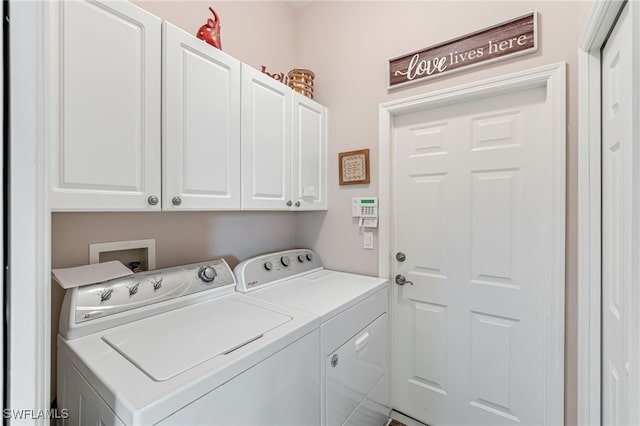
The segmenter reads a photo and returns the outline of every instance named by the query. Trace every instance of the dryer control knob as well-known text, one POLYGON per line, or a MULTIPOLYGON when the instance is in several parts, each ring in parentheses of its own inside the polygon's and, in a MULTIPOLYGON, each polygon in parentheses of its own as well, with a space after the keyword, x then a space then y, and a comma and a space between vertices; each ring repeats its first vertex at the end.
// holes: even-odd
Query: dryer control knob
POLYGON ((210 266, 204 266, 199 269, 198 273, 198 277, 203 281, 209 283, 207 282, 211 282, 216 278, 217 274, 214 268, 210 266))
POLYGON ((311 261, 313 259, 313 255, 311 253, 307 253, 306 255, 306 259, 309 261, 311 261))
POLYGON ((303 255, 298 255, 297 258, 299 262, 304 262, 306 259, 307 258, 303 255))
POLYGON ((282 265, 286 267, 290 265, 290 258, 287 256, 282 256, 280 260, 282 264, 282 265))
POLYGON ((268 261, 267 260, 264 264, 264 268, 268 271, 272 270, 273 269, 273 265, 272 262, 268 261))

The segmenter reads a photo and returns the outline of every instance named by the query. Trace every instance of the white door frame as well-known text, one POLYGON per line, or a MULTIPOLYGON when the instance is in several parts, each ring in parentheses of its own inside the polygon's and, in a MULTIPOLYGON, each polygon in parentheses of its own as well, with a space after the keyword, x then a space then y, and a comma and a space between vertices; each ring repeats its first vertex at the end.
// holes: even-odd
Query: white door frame
POLYGON ((614 25, 619 12, 625 2, 618 0, 593 1, 593 8, 578 51, 579 67, 579 134, 578 167, 579 178, 578 195, 578 352, 578 425, 601 425, 601 240, 601 56, 600 51, 607 37, 614 25))
POLYGON ((14 0, 9 3, 10 23, 10 127, 10 224, 9 279, 5 284, 10 289, 7 301, 10 305, 8 345, 9 374, 6 378, 9 382, 8 395, 10 404, 4 409, 33 410, 33 416, 21 421, 10 419, 9 424, 32 424, 45 425, 49 423, 44 416, 38 417, 38 410, 46 410, 50 407, 51 295, 50 250, 50 213, 48 207, 46 125, 45 91, 46 87, 45 44, 47 29, 44 17, 44 1, 20 1, 14 0))
MULTIPOLYGON (((547 92, 546 115, 549 123, 548 136, 552 140, 553 151, 550 160, 552 167, 552 181, 558 183, 553 185, 552 210, 554 233, 551 250, 555 261, 551 268, 552 289, 556 292, 548 305, 546 335, 546 364, 551 367, 546 371, 545 408, 545 424, 564 424, 564 310, 565 276, 564 262, 565 256, 565 187, 566 103, 566 63, 561 62, 508 75, 381 104, 379 110, 379 276, 391 279, 393 210, 391 205, 392 193, 393 162, 391 145, 394 116, 455 103, 477 99, 481 97, 537 87, 546 87, 547 92)), ((394 327, 393 318, 397 296, 397 292, 392 286, 390 301, 391 331, 394 327)), ((391 366, 395 361, 395 348, 391 349, 391 366)), ((392 393, 392 405, 395 397, 392 393)))

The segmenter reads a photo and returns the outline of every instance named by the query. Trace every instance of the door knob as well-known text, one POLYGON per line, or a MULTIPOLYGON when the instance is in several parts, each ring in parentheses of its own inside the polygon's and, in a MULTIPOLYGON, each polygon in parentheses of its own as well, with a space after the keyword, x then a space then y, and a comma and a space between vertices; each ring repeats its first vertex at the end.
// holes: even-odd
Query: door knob
POLYGON ((406 255, 402 252, 397 252, 395 256, 396 260, 400 262, 404 262, 406 259, 406 255))
POLYGON ((405 277, 403 275, 399 274, 395 276, 395 283, 399 285, 403 286, 406 284, 408 284, 413 285, 414 283, 410 281, 407 281, 405 277))
POLYGON ((339 358, 337 354, 334 354, 331 359, 331 366, 335 368, 338 364, 339 360, 339 358))

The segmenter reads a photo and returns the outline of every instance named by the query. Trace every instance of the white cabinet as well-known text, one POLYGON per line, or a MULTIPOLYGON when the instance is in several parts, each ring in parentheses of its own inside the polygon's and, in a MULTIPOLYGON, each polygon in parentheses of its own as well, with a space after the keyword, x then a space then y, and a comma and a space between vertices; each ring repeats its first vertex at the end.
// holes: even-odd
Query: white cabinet
POLYGON ((162 205, 164 210, 199 210, 240 209, 240 61, 217 49, 165 21, 163 27, 163 190, 162 205))
POLYGON ((161 182, 160 176, 161 98, 161 20, 128 2, 94 1, 61 1, 49 3, 51 69, 50 115, 51 161, 50 204, 53 210, 108 210, 159 209, 161 182))
POLYGON ((292 176, 293 180, 292 189, 294 210, 327 210, 327 178, 326 174, 327 140, 327 109, 316 102, 296 92, 293 92, 293 115, 292 124, 293 128, 292 143, 292 176))
POLYGON ((166 210, 326 210, 326 108, 292 90, 288 87, 174 26, 125 1, 78 0, 50 2, 48 8, 51 23, 49 121, 51 145, 50 204, 53 211, 166 210))
POLYGON ((291 199, 291 109, 292 89, 243 63, 242 72, 241 154, 242 162, 242 208, 249 210, 288 210, 292 204, 291 199))
POLYGON ((242 73, 242 137, 242 210, 322 210, 327 208, 326 189, 326 145, 327 111, 325 107, 293 91, 283 84, 252 68, 243 64, 242 73))

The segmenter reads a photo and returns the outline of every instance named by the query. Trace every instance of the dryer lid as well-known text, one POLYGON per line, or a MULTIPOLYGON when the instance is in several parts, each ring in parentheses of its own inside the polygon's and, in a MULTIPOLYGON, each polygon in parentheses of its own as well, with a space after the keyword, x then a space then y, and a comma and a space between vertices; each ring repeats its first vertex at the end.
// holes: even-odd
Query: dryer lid
POLYGON ((219 356, 227 356, 235 350, 262 337, 267 332, 291 320, 290 316, 236 300, 225 298, 224 299, 201 303, 142 320, 121 328, 102 337, 104 341, 155 381, 165 381, 206 361, 219 356))

